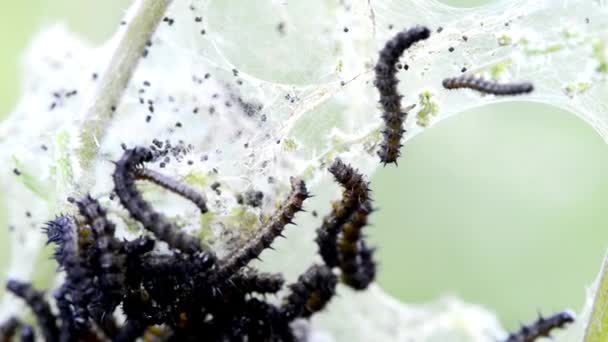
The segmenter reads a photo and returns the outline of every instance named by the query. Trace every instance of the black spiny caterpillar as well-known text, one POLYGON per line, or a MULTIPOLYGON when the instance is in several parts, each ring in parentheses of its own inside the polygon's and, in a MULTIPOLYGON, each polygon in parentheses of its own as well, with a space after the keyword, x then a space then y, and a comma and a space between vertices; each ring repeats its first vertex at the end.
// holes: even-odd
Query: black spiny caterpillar
POLYGON ((364 181, 363 176, 350 166, 344 163, 340 158, 336 158, 327 170, 333 175, 335 180, 343 187, 342 199, 334 203, 332 212, 324 218, 321 226, 317 230, 317 236, 316 241, 319 247, 319 252, 326 264, 331 267, 338 266, 339 262, 338 252, 336 247, 338 236, 341 231, 342 227, 356 210, 360 203, 368 198, 368 184, 364 181))
POLYGON ((517 332, 511 333, 505 341, 506 342, 531 342, 541 337, 550 337, 550 332, 557 328, 561 328, 570 323, 574 322, 575 316, 571 311, 562 311, 545 318, 541 316, 537 319, 537 321, 529 325, 525 325, 517 332))
POLYGON ((231 277, 230 276, 230 281, 236 289, 247 292, 264 294, 269 293, 276 293, 280 291, 283 286, 285 281, 282 275, 278 273, 277 274, 257 272, 255 269, 245 269, 244 270, 231 277))
POLYGON ((141 222, 144 227, 152 232, 157 238, 166 242, 172 247, 176 248, 186 253, 192 254, 202 252, 200 242, 195 238, 182 233, 170 222, 161 214, 154 211, 136 188, 135 181, 139 174, 138 168, 145 163, 152 161, 153 157, 152 151, 144 147, 138 147, 133 149, 129 149, 124 152, 123 156, 116 164, 114 175, 115 191, 119 198, 121 203, 129 212, 132 217, 141 222))
POLYGON ((303 181, 292 177, 291 182, 292 191, 287 199, 279 210, 274 214, 260 231, 257 237, 253 239, 238 251, 228 257, 222 263, 220 270, 221 275, 232 274, 246 265, 252 260, 258 257, 262 251, 271 246, 274 239, 281 235, 286 225, 293 223, 293 219, 296 213, 302 210, 303 201, 310 197, 310 196, 303 181))
POLYGON ((375 67, 375 74, 376 78, 374 83, 380 94, 380 101, 383 111, 382 117, 385 123, 385 127, 383 131, 384 139, 378 152, 381 162, 385 164, 392 163, 396 164, 400 153, 401 141, 404 131, 403 124, 406 118, 406 114, 401 107, 401 100, 402 96, 397 92, 397 86, 399 82, 396 76, 397 70, 396 65, 403 52, 418 41, 426 39, 430 36, 430 30, 425 27, 418 26, 411 29, 401 31, 385 44, 384 48, 380 52, 378 61, 375 67))
POLYGON ((55 253, 54 255, 61 268, 65 270, 67 275, 65 285, 69 288, 73 290, 70 301, 74 311, 72 323, 75 329, 81 329, 88 319, 90 313, 86 306, 96 297, 97 288, 93 281, 94 277, 93 268, 89 266, 92 254, 87 250, 83 250, 82 247, 91 246, 88 242, 89 234, 90 230, 79 228, 76 223, 73 217, 63 215, 49 222, 43 229, 47 236, 48 242, 56 245, 55 253))
POLYGON ((464 88, 473 89, 483 93, 498 95, 518 95, 532 92, 534 88, 532 84, 527 82, 523 83, 500 83, 469 75, 463 75, 458 77, 443 79, 443 85, 445 89, 455 89, 464 88))
POLYGON ((374 250, 367 247, 361 235, 361 230, 367 223, 368 216, 372 211, 370 199, 361 204, 355 213, 352 215, 350 220, 343 226, 342 235, 338 244, 338 248, 340 255, 340 268, 342 272, 342 281, 347 285, 356 290, 365 290, 374 279, 376 267, 373 258, 374 250))
POLYGON ((334 295, 337 282, 337 278, 329 267, 322 265, 313 265, 303 274, 298 279, 296 283, 289 285, 291 292, 284 300, 284 303, 281 310, 286 318, 290 319, 294 319, 298 317, 309 317, 314 313, 322 310, 329 301, 334 295))
POLYGON ((97 200, 87 194, 84 198, 76 202, 80 213, 85 219, 86 224, 90 226, 93 235, 95 247, 94 250, 94 264, 97 270, 99 286, 102 290, 91 305, 93 307, 98 307, 100 312, 104 312, 113 311, 120 301, 120 297, 121 289, 125 286, 126 276, 124 273, 125 269, 126 255, 123 249, 124 247, 123 242, 114 237, 115 227, 113 223, 107 219, 105 210, 101 206, 97 200))
POLYGON ((369 194, 369 187, 363 176, 351 166, 344 163, 337 157, 328 169, 334 176, 335 180, 344 188, 341 201, 334 203, 332 212, 324 218, 322 226, 318 228, 316 241, 325 264, 331 267, 339 267, 341 271, 341 278, 344 283, 354 289, 363 290, 375 279, 376 267, 373 257, 374 250, 367 247, 362 237, 362 229, 367 223, 368 216, 372 211, 372 201, 369 194))
POLYGON ((204 197, 193 189, 185 184, 178 182, 167 176, 153 170, 142 168, 136 168, 136 175, 137 179, 147 180, 156 184, 185 198, 189 200, 195 204, 204 215, 208 210, 204 197))

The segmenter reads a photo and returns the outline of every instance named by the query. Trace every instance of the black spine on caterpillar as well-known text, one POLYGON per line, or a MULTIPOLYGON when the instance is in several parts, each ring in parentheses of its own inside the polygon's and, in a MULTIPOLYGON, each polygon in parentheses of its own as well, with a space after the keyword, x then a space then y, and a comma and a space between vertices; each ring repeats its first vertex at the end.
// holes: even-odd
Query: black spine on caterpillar
POLYGON ((6 342, 11 341, 20 325, 20 321, 15 317, 11 317, 8 319, 0 325, 0 341, 2 342, 6 342))
POLYGON ((32 310, 38 322, 45 341, 50 342, 58 341, 59 333, 55 316, 54 316, 48 303, 44 298, 43 294, 32 287, 31 284, 26 283, 15 280, 9 280, 6 287, 8 291, 21 298, 25 301, 32 310))
POLYGON ((262 273, 258 272, 254 269, 244 269, 233 276, 229 278, 228 282, 241 293, 262 293, 260 294, 276 293, 281 290, 285 281, 283 277, 280 273, 262 273))
POLYGON ((293 223, 293 219, 296 213, 302 210, 303 202, 310 197, 304 181, 292 177, 290 180, 292 189, 291 193, 281 207, 269 220, 261 229, 257 235, 237 252, 231 255, 223 261, 218 272, 218 279, 224 279, 235 273, 240 269, 247 265, 252 260, 258 258, 262 251, 270 247, 274 240, 281 235, 286 225, 293 223))
POLYGON ((335 293, 335 289, 337 282, 337 278, 330 268, 324 265, 313 265, 306 270, 298 279, 295 283, 289 285, 291 292, 285 299, 281 308, 284 318, 290 321, 300 317, 310 317, 312 314, 322 310, 331 299, 335 293))
POLYGON ((98 290, 93 281, 94 276, 91 271, 91 268, 84 256, 79 253, 79 233, 74 218, 67 216, 59 216, 55 220, 48 222, 44 229, 47 235, 48 243, 56 243, 55 258, 63 269, 66 271, 66 284, 70 290, 71 301, 74 306, 75 323, 78 329, 84 329, 88 322, 88 307, 92 299, 98 295, 98 290))
POLYGON ((24 325, 21 330, 21 342, 35 342, 35 333, 33 327, 30 325, 24 325))
POLYGON ((77 231, 74 225, 73 218, 64 215, 57 217, 53 220, 46 223, 43 230, 47 237, 47 244, 55 244, 55 250, 53 255, 62 270, 65 267, 66 259, 73 251, 77 243, 77 231))
POLYGON ((537 321, 527 326, 523 326, 518 332, 511 333, 504 342, 531 342, 541 337, 549 337, 551 331, 557 328, 562 328, 566 325, 574 322, 575 318, 574 312, 566 311, 559 312, 551 316, 544 318, 540 316, 537 321))
POLYGON ((482 93, 504 96, 508 96, 524 94, 532 92, 534 88, 533 84, 528 82, 520 83, 500 83, 469 75, 464 75, 457 77, 444 79, 442 83, 445 89, 455 89, 466 88, 476 90, 482 93))
POLYGON ((398 33, 390 40, 385 45, 379 54, 378 62, 375 67, 375 74, 376 78, 374 83, 380 94, 380 101, 383 111, 382 117, 385 122, 385 127, 383 133, 384 139, 378 152, 381 162, 385 164, 392 163, 396 164, 400 153, 401 142, 402 136, 405 131, 403 125, 406 115, 401 106, 401 100, 402 96, 397 92, 397 86, 399 82, 396 76, 397 70, 396 65, 403 52, 417 42, 426 39, 430 36, 430 30, 425 27, 418 26, 408 30, 404 30, 398 33))
POLYGON ((376 263, 374 260, 373 255, 375 250, 367 246, 364 240, 361 240, 358 247, 358 252, 356 268, 353 272, 343 272, 341 276, 344 283, 352 288, 356 290, 364 290, 374 281, 376 274, 376 263))
POLYGON ((341 201, 334 203, 332 212, 324 218, 322 225, 317 230, 317 236, 315 240, 319 248, 319 252, 326 265, 330 267, 338 266, 339 262, 337 246, 337 242, 338 236, 344 224, 355 211, 361 202, 367 200, 368 196, 368 185, 361 174, 349 165, 343 163, 341 159, 336 158, 328 169, 335 179, 344 189, 341 201))
POLYGON ((144 168, 136 168, 136 178, 142 180, 147 180, 183 197, 195 204, 203 214, 209 211, 208 210, 205 198, 194 189, 183 183, 182 183, 156 171, 144 168))
POLYGON ((136 187, 135 182, 137 170, 144 163, 152 161, 153 155, 149 149, 144 147, 135 147, 137 148, 125 150, 121 159, 117 162, 113 176, 115 187, 115 191, 119 198, 122 205, 129 211, 130 215, 141 223, 145 229, 149 230, 159 239, 168 243, 170 247, 175 248, 189 254, 194 254, 202 251, 201 245, 199 240, 180 231, 161 214, 153 210, 151 206, 143 197, 136 187))
POLYGON ((113 223, 107 219, 105 210, 100 205, 98 201, 94 199, 88 194, 84 198, 76 202, 80 213, 85 219, 87 224, 91 227, 93 235, 96 252, 96 261, 99 271, 98 273, 99 285, 102 290, 91 305, 95 318, 99 321, 102 316, 110 315, 115 309, 124 293, 126 265, 123 243, 114 236, 115 232, 115 227, 113 223))

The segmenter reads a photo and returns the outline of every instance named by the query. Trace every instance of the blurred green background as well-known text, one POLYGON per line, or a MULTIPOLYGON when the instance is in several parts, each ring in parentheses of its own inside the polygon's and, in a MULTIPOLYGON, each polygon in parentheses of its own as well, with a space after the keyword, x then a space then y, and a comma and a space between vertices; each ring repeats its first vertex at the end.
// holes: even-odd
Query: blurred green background
MULTIPOLYGON (((591 128, 571 114, 548 106, 528 103, 515 103, 491 106, 468 112, 441 122, 409 142, 405 147, 407 163, 379 170, 373 178, 373 189, 380 211, 372 217, 376 228, 368 230, 380 249, 381 266, 380 281, 388 291, 407 302, 426 302, 444 294, 453 294, 495 310, 506 328, 514 328, 519 321, 527 321, 535 316, 538 309, 548 313, 568 306, 578 310, 583 304, 586 286, 592 282, 598 271, 608 242, 608 211, 604 210, 604 203, 608 198, 608 147, 591 128)), ((62 21, 94 42, 101 42, 111 34, 130 1, 124 0, 87 1, 75 0, 24 0, 1 2, 0 38, 3 44, 0 67, 0 117, 12 109, 20 95, 19 58, 34 33, 51 23, 62 21)), ((489 2, 485 0, 443 0, 453 6, 474 6, 489 2)), ((6 262, 5 251, 0 251, 0 265, 6 262)))

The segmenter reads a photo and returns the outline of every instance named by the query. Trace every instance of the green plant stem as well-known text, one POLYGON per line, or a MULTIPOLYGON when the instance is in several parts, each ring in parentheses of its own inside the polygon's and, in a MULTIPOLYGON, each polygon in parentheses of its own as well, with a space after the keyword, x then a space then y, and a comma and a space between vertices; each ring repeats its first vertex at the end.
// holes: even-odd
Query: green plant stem
POLYGON ((100 85, 87 110, 84 120, 79 129, 80 143, 76 151, 76 155, 82 169, 82 176, 75 191, 81 191, 90 187, 93 181, 94 173, 90 170, 94 167, 99 147, 112 120, 114 112, 118 106, 127 87, 143 55, 147 43, 151 38, 173 0, 140 0, 135 2, 130 10, 132 14, 124 32, 120 39, 108 65, 102 76, 100 85))
POLYGON ((604 328, 608 326, 608 253, 604 259, 603 265, 599 277, 595 286, 595 297, 593 300, 593 305, 590 317, 585 330, 584 342, 597 342, 606 341, 608 338, 608 329, 604 328))

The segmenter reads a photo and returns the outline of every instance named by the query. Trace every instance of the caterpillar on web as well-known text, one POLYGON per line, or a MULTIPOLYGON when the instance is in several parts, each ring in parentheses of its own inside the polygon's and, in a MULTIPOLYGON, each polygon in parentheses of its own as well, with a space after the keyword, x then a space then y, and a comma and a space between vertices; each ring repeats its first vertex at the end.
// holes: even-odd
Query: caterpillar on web
POLYGON ((426 39, 430 36, 430 31, 427 27, 417 26, 408 30, 404 30, 398 33, 386 43, 382 50, 380 51, 378 61, 375 67, 375 79, 374 84, 378 90, 380 95, 379 103, 381 104, 383 112, 382 117, 385 123, 383 134, 383 141, 380 146, 378 153, 381 162, 385 165, 389 163, 396 163, 400 153, 401 141, 402 137, 405 132, 403 125, 406 118, 406 114, 401 106, 401 100, 402 96, 397 92, 397 86, 399 82, 396 76, 397 70, 396 65, 403 52, 417 42, 426 39))
POLYGON ((292 190, 287 199, 281 206, 281 207, 269 220, 261 229, 259 233, 237 252, 231 255, 224 260, 218 272, 220 279, 237 271, 248 264, 251 260, 256 258, 260 255, 262 251, 270 247, 275 238, 281 235, 285 226, 291 223, 296 213, 302 211, 303 201, 310 197, 304 181, 292 177, 290 180, 292 190))
POLYGON ((144 147, 137 147, 133 149, 126 149, 121 159, 117 162, 113 176, 115 191, 122 205, 129 211, 130 215, 141 223, 145 229, 149 230, 159 239, 167 242, 169 246, 180 250, 188 254, 193 254, 202 252, 202 248, 200 242, 197 238, 181 232, 161 214, 155 211, 152 207, 143 197, 139 190, 136 188, 135 181, 137 177, 137 168, 147 162, 152 161, 153 157, 152 151, 144 147))
POLYGON ((341 278, 342 282, 356 290, 364 290, 374 281, 376 274, 376 263, 373 256, 375 250, 366 245, 365 240, 361 240, 359 243, 356 260, 355 267, 350 271, 342 273, 341 278))
POLYGON ((115 232, 115 226, 111 221, 107 219, 105 209, 102 208, 97 200, 87 195, 76 203, 80 213, 91 228, 94 240, 94 244, 96 251, 96 264, 98 272, 99 285, 103 290, 103 295, 97 296, 91 306, 91 307, 101 311, 95 316, 101 316, 105 313, 112 313, 120 301, 125 284, 126 260, 123 243, 114 236, 115 232))
POLYGON ((251 292, 266 294, 267 293, 277 293, 283 286, 285 281, 281 273, 265 273, 259 272, 253 269, 245 269, 229 278, 228 282, 237 289, 242 292, 250 293, 251 292))
POLYGON ((319 253, 328 267, 339 267, 342 273, 341 278, 344 283, 354 289, 363 290, 375 279, 376 267, 373 257, 374 250, 367 247, 362 236, 362 229, 367 223, 368 216, 373 210, 369 190, 368 183, 358 171, 336 158, 329 169, 337 182, 344 188, 342 198, 339 202, 334 203, 332 212, 324 218, 322 225, 317 230, 316 242, 319 248, 319 253))
POLYGON ((300 276, 297 281, 289 286, 291 293, 285 298, 281 309, 286 320, 292 320, 298 317, 309 317, 314 313, 322 310, 331 299, 335 293, 335 289, 337 282, 337 278, 329 267, 322 265, 312 265, 300 276))
POLYGON ((158 172, 147 168, 136 168, 135 174, 137 179, 150 181, 189 200, 196 205, 203 214, 208 212, 206 201, 202 195, 192 188, 187 185, 158 172))
POLYGON ((368 196, 368 185, 361 174, 349 165, 345 164, 340 158, 336 158, 328 169, 335 179, 344 189, 341 200, 333 204, 332 212, 324 218, 321 226, 317 230, 317 236, 315 240, 319 248, 319 252, 325 263, 330 267, 338 266, 339 262, 338 256, 337 245, 338 236, 341 231, 343 225, 355 211, 361 201, 365 201, 368 196))
POLYGON ((91 266, 88 262, 85 253, 81 253, 81 233, 73 217, 64 215, 58 217, 54 220, 48 222, 44 229, 47 236, 47 243, 54 243, 56 247, 54 255, 61 268, 65 269, 66 275, 66 283, 73 290, 71 294, 71 301, 74 308, 74 323, 79 329, 83 328, 87 325, 89 314, 87 305, 91 299, 97 297, 98 290, 93 281, 94 277, 91 266))
POLYGON ((250 341, 299 341, 292 330, 282 322, 289 322, 282 317, 280 309, 274 304, 254 298, 249 298, 244 304, 240 306, 239 310, 243 313, 243 318, 250 316, 256 317, 259 321, 265 323, 255 326, 251 320, 243 319, 238 319, 239 324, 235 326, 236 331, 226 334, 224 340, 237 341, 242 340, 242 336, 237 332, 240 330, 248 331, 255 327, 255 333, 250 335, 250 341))
POLYGON ((525 325, 518 331, 510 334, 504 342, 532 342, 541 337, 550 337, 550 332, 557 328, 562 328, 568 324, 573 323, 575 319, 575 315, 570 311, 566 310, 545 318, 541 316, 533 323, 529 325, 525 325))
POLYGON ((339 256, 342 281, 347 285, 356 290, 364 290, 374 280, 376 267, 373 257, 374 250, 367 247, 362 237, 362 228, 367 225, 368 216, 372 211, 371 200, 368 200, 360 204, 356 211, 352 214, 348 221, 343 225, 341 237, 338 243, 339 256))
POLYGON ((472 89, 483 93, 504 96, 510 96, 531 93, 534 89, 533 84, 528 82, 518 83, 500 83, 493 81, 487 80, 483 78, 469 75, 462 75, 462 76, 444 79, 442 83, 445 88, 450 90, 463 88, 472 89))

